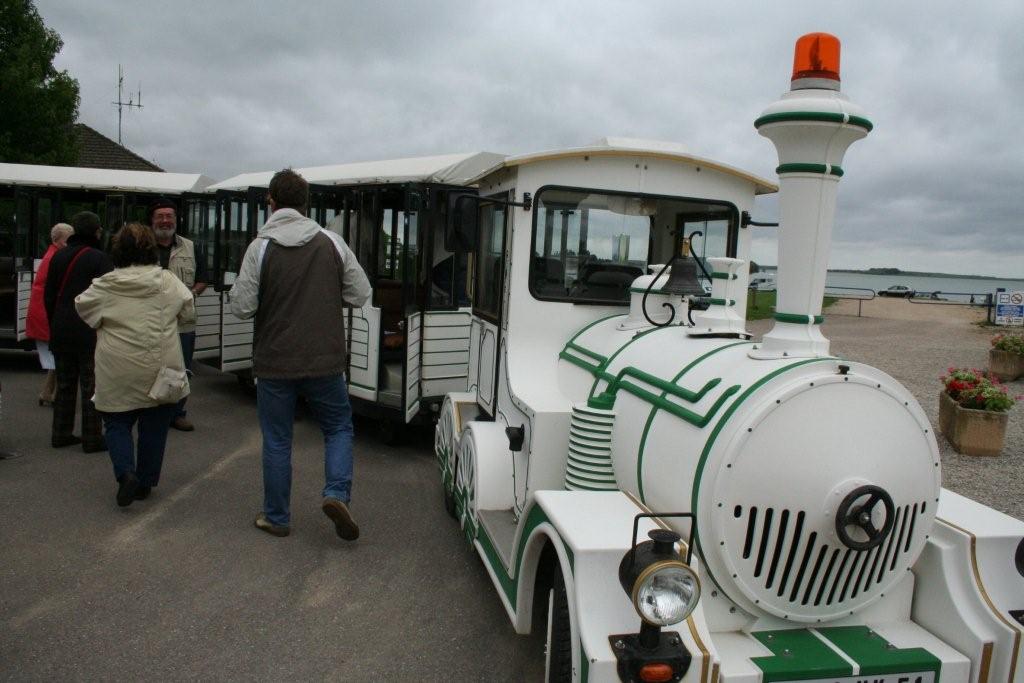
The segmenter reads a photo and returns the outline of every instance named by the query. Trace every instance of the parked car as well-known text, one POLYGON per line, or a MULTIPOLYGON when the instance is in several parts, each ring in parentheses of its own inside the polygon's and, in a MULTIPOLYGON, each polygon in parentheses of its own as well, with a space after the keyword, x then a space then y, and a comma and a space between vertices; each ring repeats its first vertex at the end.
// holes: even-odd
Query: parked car
POLYGON ((763 271, 751 275, 749 285, 752 288, 762 291, 772 291, 776 289, 776 282, 774 273, 764 272, 763 271))
POLYGON ((886 289, 878 291, 878 296, 905 298, 911 298, 916 295, 916 291, 904 285, 893 285, 886 289))

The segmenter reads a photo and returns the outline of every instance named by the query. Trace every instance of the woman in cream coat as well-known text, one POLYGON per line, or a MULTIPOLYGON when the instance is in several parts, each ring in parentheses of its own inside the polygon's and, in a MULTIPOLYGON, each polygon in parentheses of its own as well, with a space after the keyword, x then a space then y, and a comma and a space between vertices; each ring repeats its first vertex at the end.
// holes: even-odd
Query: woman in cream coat
POLYGON ((119 486, 116 498, 118 505, 125 506, 147 497, 159 480, 168 431, 178 400, 188 393, 188 387, 162 404, 148 395, 160 370, 164 367, 182 371, 184 363, 177 331, 179 323, 188 324, 196 318, 191 291, 168 271, 159 266, 155 237, 151 229, 139 223, 129 223, 113 237, 112 256, 116 269, 96 279, 89 288, 75 299, 79 316, 98 333, 95 360, 95 406, 102 414, 110 457, 119 486), (137 457, 133 447, 132 429, 138 422, 137 457))

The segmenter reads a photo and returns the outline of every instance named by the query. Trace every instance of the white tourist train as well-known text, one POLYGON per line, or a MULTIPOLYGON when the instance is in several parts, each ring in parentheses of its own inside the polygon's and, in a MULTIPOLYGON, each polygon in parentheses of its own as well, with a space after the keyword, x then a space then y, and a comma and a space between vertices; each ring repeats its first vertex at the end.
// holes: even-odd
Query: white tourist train
MULTIPOLYGON (((447 505, 488 571, 517 632, 546 631, 548 680, 623 680, 751 683, 784 681, 902 683, 1024 681, 1024 523, 941 488, 939 453, 927 416, 907 389, 878 369, 835 357, 819 327, 835 199, 846 148, 873 128, 863 111, 838 92, 838 41, 822 33, 799 41, 792 88, 754 124, 777 147, 779 184, 692 154, 680 145, 607 137, 588 147, 512 157, 480 153, 297 169, 312 183, 310 215, 348 239, 374 284, 374 299, 350 315, 350 390, 357 407, 400 423, 439 414, 435 443, 447 505), (781 208, 775 325, 759 344, 751 341, 744 322, 754 197, 778 191, 781 208)), ((251 365, 252 322, 236 320, 223 303, 245 248, 265 219, 268 173, 246 174, 215 184, 203 175, 0 164, 0 346, 25 346, 24 321, 31 281, 52 225, 85 208, 99 214, 108 234, 126 220, 143 220, 147 204, 159 195, 178 199, 181 227, 197 243, 214 283, 200 298, 196 358, 243 375, 251 365)))
POLYGON ((873 128, 864 112, 839 92, 839 41, 823 33, 798 40, 792 87, 754 123, 778 150, 780 186, 670 145, 610 139, 590 147, 507 158, 479 177, 478 219, 454 228, 475 251, 468 391, 447 394, 435 435, 446 503, 488 571, 517 633, 546 628, 549 681, 627 680, 750 683, 776 681, 932 683, 1024 681, 1024 523, 941 488, 939 451, 928 417, 906 387, 876 368, 834 356, 819 327, 835 202, 845 150, 873 128), (778 301, 773 329, 758 343, 751 342, 743 318, 752 227, 746 218, 756 195, 778 189, 780 209, 778 301), (705 262, 711 266, 712 295, 706 298, 694 276, 705 262))
POLYGON ((181 199, 203 192, 214 180, 200 174, 154 172, 0 163, 0 346, 11 348, 26 347, 25 328, 32 278, 50 242, 50 229, 56 223, 69 221, 74 214, 85 209, 99 215, 107 236, 126 220, 145 220, 146 207, 154 199, 161 196, 181 199))

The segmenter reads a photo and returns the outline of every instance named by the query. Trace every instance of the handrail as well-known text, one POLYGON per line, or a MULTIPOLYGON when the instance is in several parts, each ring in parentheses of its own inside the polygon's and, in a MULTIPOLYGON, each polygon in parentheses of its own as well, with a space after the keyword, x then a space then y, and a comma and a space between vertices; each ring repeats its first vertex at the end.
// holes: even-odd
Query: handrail
POLYGON ((858 317, 862 316, 862 305, 863 301, 868 301, 876 298, 875 290, 868 288, 837 286, 826 285, 824 296, 839 299, 854 300, 858 300, 858 317), (845 295, 834 292, 828 290, 849 290, 853 292, 865 292, 869 295, 845 295))
POLYGON ((907 300, 912 304, 925 304, 947 306, 961 306, 982 307, 986 308, 986 321, 991 324, 995 322, 995 296, 990 292, 981 293, 973 292, 945 292, 937 290, 930 293, 927 298, 915 296, 907 300), (969 297, 969 301, 958 301, 945 298, 953 296, 969 297))
POLYGON ((957 305, 980 306, 989 307, 994 294, 987 292, 982 293, 976 292, 947 292, 939 290, 931 292, 915 292, 914 296, 907 300, 911 303, 941 305, 957 305), (970 299, 966 301, 951 300, 943 297, 955 297, 967 297, 970 299))

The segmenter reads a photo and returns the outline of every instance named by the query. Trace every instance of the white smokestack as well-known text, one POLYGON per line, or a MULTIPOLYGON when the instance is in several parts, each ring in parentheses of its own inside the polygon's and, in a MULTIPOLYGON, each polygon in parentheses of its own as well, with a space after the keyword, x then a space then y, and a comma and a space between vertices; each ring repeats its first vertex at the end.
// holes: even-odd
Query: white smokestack
POLYGON ((767 108, 755 123, 759 133, 774 142, 778 155, 780 222, 778 247, 777 300, 774 327, 749 354, 752 358, 817 357, 829 355, 829 342, 820 331, 821 314, 838 183, 843 174, 841 166, 845 152, 852 143, 866 136, 872 127, 863 110, 839 92, 839 41, 833 35, 816 33, 798 39, 791 91, 767 108))

